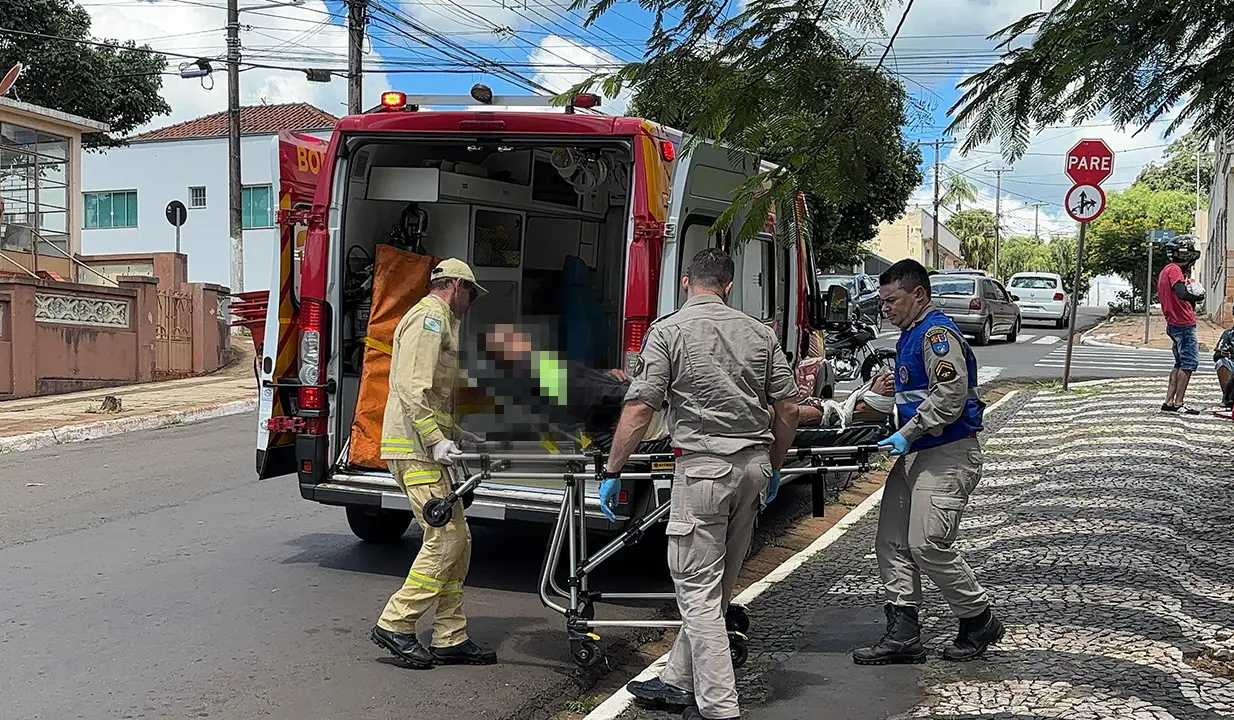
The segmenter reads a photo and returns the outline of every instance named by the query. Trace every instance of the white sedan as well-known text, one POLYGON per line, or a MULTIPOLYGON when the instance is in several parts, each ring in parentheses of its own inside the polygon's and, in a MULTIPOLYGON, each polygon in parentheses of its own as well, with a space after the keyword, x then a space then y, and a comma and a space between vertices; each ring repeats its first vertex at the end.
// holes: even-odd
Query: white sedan
POLYGON ((1071 300, 1064 289, 1061 276, 1054 273, 1034 272, 1016 273, 1011 277, 1008 284, 1008 290, 1014 297, 1024 320, 1051 321, 1059 328, 1067 327, 1072 309, 1071 300))

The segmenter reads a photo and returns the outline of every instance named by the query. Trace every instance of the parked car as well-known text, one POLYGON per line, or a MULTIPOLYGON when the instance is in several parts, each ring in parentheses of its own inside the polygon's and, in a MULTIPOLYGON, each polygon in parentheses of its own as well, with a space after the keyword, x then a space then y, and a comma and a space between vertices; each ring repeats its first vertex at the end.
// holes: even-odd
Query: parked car
POLYGON ((1013 296, 996 280, 990 277, 962 273, 942 272, 931 276, 931 290, 937 307, 955 322, 962 332, 973 335, 975 345, 983 346, 989 343, 992 336, 1005 336, 1010 344, 1015 342, 1022 323, 1020 310, 1013 296))
POLYGON ((847 289, 855 312, 881 332, 883 324, 880 299, 878 293, 879 284, 876 276, 862 273, 854 274, 825 274, 819 273, 817 277, 820 291, 825 294, 831 285, 841 285, 847 289))
POLYGON ((1038 272, 1015 273, 1009 280, 1008 286, 1018 298, 1016 302, 1020 309, 1023 319, 1052 321, 1058 329, 1066 327, 1070 319, 1071 301, 1064 289, 1062 276, 1054 273, 1038 272))

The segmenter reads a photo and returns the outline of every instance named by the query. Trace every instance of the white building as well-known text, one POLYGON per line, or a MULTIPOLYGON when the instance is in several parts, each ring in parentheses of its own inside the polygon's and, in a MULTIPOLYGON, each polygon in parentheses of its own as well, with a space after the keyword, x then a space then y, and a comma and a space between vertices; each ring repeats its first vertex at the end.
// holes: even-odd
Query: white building
MULTIPOLYGON (((175 251, 176 233, 164 214, 169 201, 180 200, 188 210, 188 218, 181 230, 181 252, 188 255, 188 281, 231 286, 228 202, 228 114, 218 113, 129 137, 130 146, 84 155, 82 173, 83 213, 82 251, 85 255, 175 251)), ((274 216, 272 139, 282 130, 293 130, 328 139, 337 118, 307 103, 243 107, 241 114, 241 176, 243 184, 244 251, 244 287, 246 291, 268 289, 277 237, 274 216)))
MULTIPOLYGON (((1202 254, 1198 264, 1198 273, 1206 288, 1205 312, 1220 324, 1228 325, 1234 317, 1234 244, 1232 240, 1229 213, 1234 195, 1234 183, 1231 178, 1234 173, 1234 144, 1227 133, 1220 133, 1216 141, 1215 148, 1213 183, 1210 190, 1207 216, 1203 233, 1196 232, 1207 240, 1201 246, 1202 254)), ((1197 218, 1197 231, 1200 224, 1197 218)))

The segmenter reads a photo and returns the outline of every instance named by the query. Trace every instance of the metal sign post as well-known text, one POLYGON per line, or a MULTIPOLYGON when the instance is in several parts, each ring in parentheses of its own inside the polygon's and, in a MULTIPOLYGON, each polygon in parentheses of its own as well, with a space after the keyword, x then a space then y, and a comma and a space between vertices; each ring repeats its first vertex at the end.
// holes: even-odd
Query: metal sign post
MULTIPOLYGON (((1077 312, 1074 308, 1069 319, 1068 334, 1068 341, 1065 362, 1063 385, 1063 390, 1067 391, 1069 387, 1073 350, 1077 312)), ((1081 280, 1087 222, 1081 222, 1077 244, 1077 254, 1073 290, 1078 299, 1078 292, 1081 280)))
POLYGON ((175 251, 178 255, 181 251, 181 228, 187 219, 187 210, 185 206, 181 201, 173 200, 166 207, 165 214, 168 221, 175 229, 176 236, 175 247, 175 251))
POLYGON ((1107 199, 1100 185, 1111 176, 1114 168, 1114 154, 1105 142, 1099 139, 1083 139, 1076 143, 1066 154, 1065 173, 1074 184, 1066 193, 1064 207, 1068 214, 1080 225, 1074 279, 1072 290, 1076 300, 1068 325, 1067 345, 1063 381, 1063 391, 1069 390, 1076 321, 1078 310, 1087 225, 1102 214, 1106 206, 1107 199))

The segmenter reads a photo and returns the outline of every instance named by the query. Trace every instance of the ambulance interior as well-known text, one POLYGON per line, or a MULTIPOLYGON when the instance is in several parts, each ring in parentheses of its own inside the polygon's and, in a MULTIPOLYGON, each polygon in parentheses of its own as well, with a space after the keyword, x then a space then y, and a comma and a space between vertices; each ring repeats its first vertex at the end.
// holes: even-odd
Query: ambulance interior
POLYGON ((629 231, 632 154, 628 143, 610 138, 603 143, 560 145, 470 140, 457 143, 394 142, 385 139, 355 145, 349 158, 337 261, 343 269, 336 337, 340 350, 334 375, 339 380, 337 437, 346 438, 355 413, 363 360, 367 296, 362 289, 366 277, 371 277, 376 245, 388 244, 420 254, 466 260, 489 294, 474 301, 459 335, 463 352, 475 351, 477 334, 497 323, 516 323, 550 330, 538 339, 558 345, 550 348, 603 369, 619 367, 626 241, 629 231))

